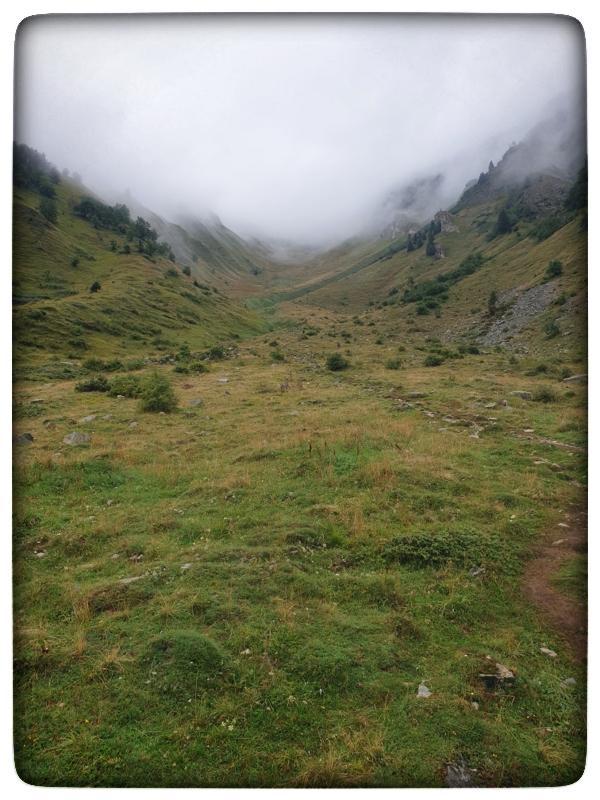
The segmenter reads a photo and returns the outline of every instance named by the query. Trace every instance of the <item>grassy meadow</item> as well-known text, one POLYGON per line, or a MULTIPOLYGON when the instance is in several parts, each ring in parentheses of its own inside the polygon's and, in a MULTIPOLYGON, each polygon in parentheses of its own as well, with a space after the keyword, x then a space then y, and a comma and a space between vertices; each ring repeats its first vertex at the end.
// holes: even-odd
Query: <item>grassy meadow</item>
MULTIPOLYGON (((77 360, 75 377, 48 378, 34 357, 15 389, 15 430, 34 439, 15 448, 15 749, 18 772, 26 782, 54 786, 444 786, 449 764, 467 763, 475 786, 549 786, 574 782, 585 761, 585 665, 573 648, 570 631, 558 628, 525 596, 524 571, 542 541, 565 551, 552 588, 580 608, 584 554, 569 549, 569 538, 585 502, 585 384, 563 382, 564 375, 585 371, 581 335, 575 334, 561 350, 540 333, 526 354, 490 347, 423 366, 446 345, 418 330, 417 321, 375 309, 359 313, 360 325, 338 311, 289 302, 278 307, 267 333, 247 334, 203 373, 184 372, 187 356, 155 367, 172 380, 179 406, 171 413, 143 413, 138 398, 74 390, 86 374, 77 360), (497 662, 514 672, 515 682, 491 688, 478 676, 494 671, 497 662), (326 357, 341 352, 350 365, 339 373, 326 369, 326 357), (89 443, 69 447, 62 438, 74 431, 90 434, 89 443), (426 685, 431 696, 418 697, 419 685, 426 685)), ((137 364, 108 375, 144 376, 151 368, 137 364)))

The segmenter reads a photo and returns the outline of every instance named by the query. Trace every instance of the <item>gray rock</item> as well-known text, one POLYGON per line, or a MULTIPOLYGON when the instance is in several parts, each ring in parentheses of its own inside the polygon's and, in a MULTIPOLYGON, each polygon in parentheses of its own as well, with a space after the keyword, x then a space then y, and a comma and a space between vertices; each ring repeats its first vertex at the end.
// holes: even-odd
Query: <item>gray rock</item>
POLYGON ((540 652, 546 655, 551 658, 556 658, 557 654, 557 653, 549 648, 543 646, 541 647, 540 648, 540 652))
POLYGON ((566 383, 575 382, 587 382, 588 377, 587 374, 578 374, 576 375, 570 376, 564 379, 563 378, 563 382, 568 382, 566 383))
POLYGON ((486 688, 490 690, 512 684, 515 682, 515 676, 513 672, 505 666, 499 663, 496 663, 496 669, 495 673, 480 673, 479 678, 483 681, 486 686, 486 688))
POLYGON ((68 445, 73 446, 88 444, 91 440, 90 434, 75 431, 68 434, 63 438, 63 442, 68 445))
POLYGON ((79 422, 84 424, 92 422, 97 418, 97 414, 92 414, 85 416, 79 420, 79 422))
POLYGON ((422 698, 426 698, 430 697, 432 693, 429 689, 424 683, 420 683, 418 687, 417 696, 417 697, 422 698))
POLYGON ((128 585, 138 581, 142 579, 144 577, 142 576, 130 576, 132 577, 127 577, 119 580, 118 583, 122 585, 128 585))
POLYGON ((189 570, 192 566, 192 562, 187 562, 183 564, 182 564, 180 568, 182 572, 189 570))
POLYGON ((476 771, 468 766, 463 757, 459 757, 457 760, 446 765, 445 778, 446 786, 450 788, 462 788, 474 786, 474 775, 476 771))
POLYGON ((526 400, 532 400, 533 394, 528 391, 517 390, 509 392, 511 395, 526 400))
POLYGON ((16 445, 26 445, 31 444, 34 440, 33 434, 27 432, 16 435, 14 440, 16 445))
POLYGON ((483 336, 479 337, 479 342, 486 345, 493 345, 505 343, 515 335, 521 331, 544 311, 552 301, 555 293, 555 286, 551 282, 532 287, 520 293, 514 289, 501 293, 499 300, 500 306, 507 306, 512 304, 508 310, 493 321, 489 329, 483 336))
POLYGON ((189 405, 191 407, 198 407, 203 405, 204 401, 200 398, 197 398, 190 400, 189 405))
POLYGON ((568 677, 560 683, 564 687, 575 686, 576 684, 576 679, 572 677, 568 677))
POLYGON ((133 429, 137 428, 139 424, 136 420, 130 422, 128 427, 131 429, 133 429))

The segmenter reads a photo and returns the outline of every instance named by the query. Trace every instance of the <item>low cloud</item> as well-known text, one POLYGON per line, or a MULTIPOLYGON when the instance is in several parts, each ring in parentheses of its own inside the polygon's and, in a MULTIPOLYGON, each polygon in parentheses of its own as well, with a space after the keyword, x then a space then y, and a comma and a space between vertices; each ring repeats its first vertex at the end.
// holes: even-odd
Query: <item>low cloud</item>
POLYGON ((17 39, 17 105, 16 138, 40 150, 56 165, 80 172, 86 184, 101 193, 129 191, 145 205, 166 216, 218 214, 226 224, 243 234, 321 245, 343 239, 370 225, 389 193, 425 176, 444 175, 440 200, 452 201, 467 182, 566 100, 571 106, 582 102, 585 57, 582 30, 572 19, 553 16, 285 15, 125 16, 57 16, 34 18, 23 24, 17 39))

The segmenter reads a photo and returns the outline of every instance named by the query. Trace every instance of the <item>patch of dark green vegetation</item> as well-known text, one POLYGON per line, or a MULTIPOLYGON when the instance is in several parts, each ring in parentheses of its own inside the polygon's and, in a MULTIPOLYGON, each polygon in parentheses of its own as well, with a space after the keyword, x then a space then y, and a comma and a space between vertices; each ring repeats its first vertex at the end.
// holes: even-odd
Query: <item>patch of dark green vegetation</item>
POLYGON ((448 289, 460 281, 482 268, 484 261, 483 254, 475 252, 465 258, 456 269, 437 275, 435 279, 411 284, 406 288, 402 296, 402 302, 407 303, 418 303, 417 313, 423 315, 436 308, 448 300, 448 289))

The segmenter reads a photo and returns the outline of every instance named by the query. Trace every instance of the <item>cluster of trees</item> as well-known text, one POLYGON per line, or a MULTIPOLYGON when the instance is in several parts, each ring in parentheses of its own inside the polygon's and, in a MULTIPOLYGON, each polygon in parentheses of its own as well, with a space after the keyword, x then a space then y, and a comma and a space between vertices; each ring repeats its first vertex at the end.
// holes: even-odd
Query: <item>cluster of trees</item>
POLYGON ((441 232, 441 220, 433 220, 428 224, 413 234, 409 234, 407 238, 406 247, 407 252, 413 251, 419 248, 426 242, 426 255, 435 257, 436 251, 434 236, 441 232))
POLYGON ((13 180, 15 186, 37 192, 44 197, 52 198, 56 196, 55 186, 60 182, 60 175, 57 169, 46 159, 45 155, 25 145, 13 142, 13 180))
POLYGON ((588 200, 588 171, 586 162, 579 172, 576 180, 574 184, 571 188, 565 200, 565 209, 569 211, 577 211, 586 207, 588 200))
POLYGON ((58 211, 55 199, 56 195, 56 186, 60 181, 59 171, 46 159, 45 155, 26 145, 13 142, 13 181, 15 186, 24 189, 40 194, 39 211, 50 223, 56 224, 58 217, 58 211))
POLYGON ((484 258, 480 252, 475 252, 465 258, 456 269, 438 274, 435 279, 424 281, 416 284, 414 283, 405 290, 402 297, 403 303, 418 303, 417 313, 426 314, 431 310, 437 309, 441 303, 447 301, 449 288, 467 276, 472 274, 483 266, 484 258))
MULTIPOLYGON (((128 242, 137 242, 137 251, 149 256, 158 255, 167 257, 172 261, 176 261, 169 243, 158 242, 158 234, 146 220, 139 216, 133 221, 129 209, 126 205, 117 203, 113 206, 108 205, 92 197, 86 196, 73 209, 74 213, 92 224, 96 228, 110 230, 125 236, 128 242)), ((125 245, 124 252, 131 252, 131 246, 125 245)), ((112 251, 116 250, 116 244, 113 240, 111 244, 112 251)))

